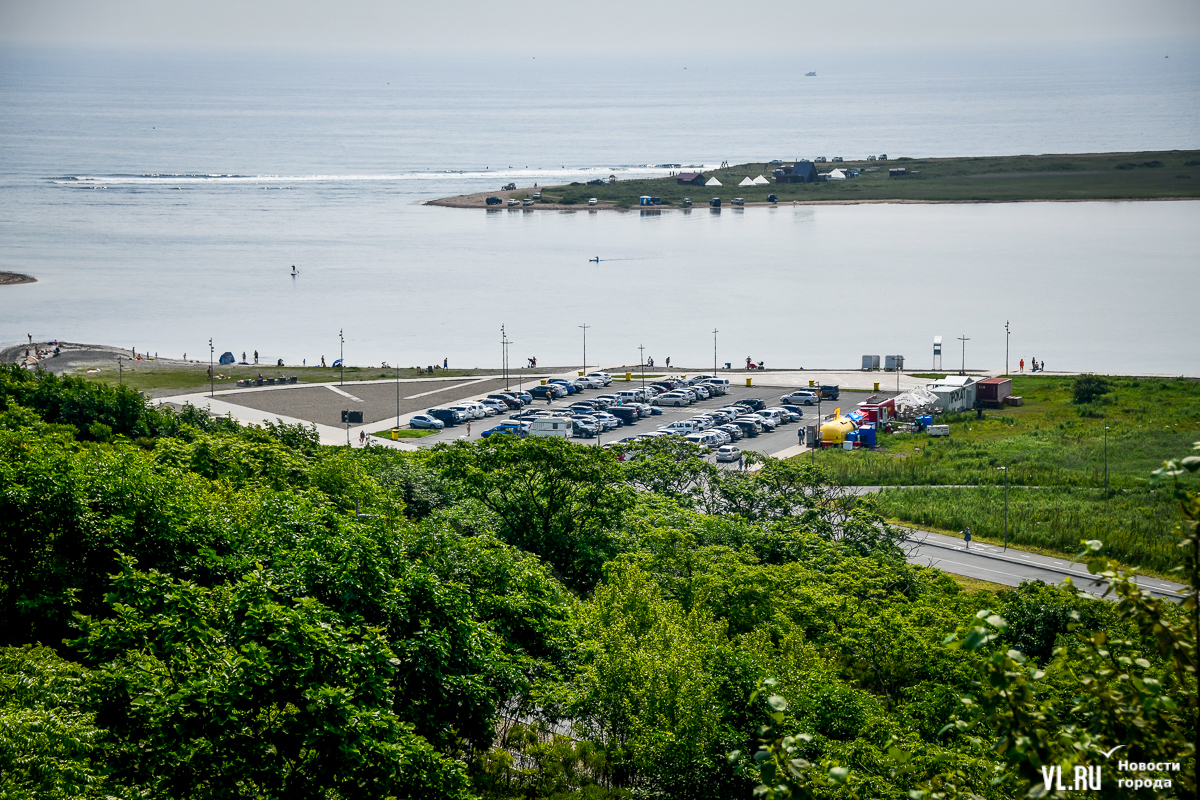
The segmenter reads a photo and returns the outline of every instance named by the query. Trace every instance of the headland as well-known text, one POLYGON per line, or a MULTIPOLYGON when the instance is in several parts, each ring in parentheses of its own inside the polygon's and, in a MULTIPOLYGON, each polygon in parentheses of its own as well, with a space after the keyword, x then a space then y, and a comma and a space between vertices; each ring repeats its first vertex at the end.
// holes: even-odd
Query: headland
POLYGON ((694 172, 683 169, 669 177, 628 180, 611 179, 557 186, 527 187, 469 194, 428 201, 426 205, 501 210, 621 210, 646 209, 642 197, 656 199, 649 209, 685 208, 688 197, 696 208, 708 207, 712 198, 720 198, 722 207, 729 207, 737 197, 747 206, 793 204, 1056 202, 1087 201, 1172 200, 1200 198, 1200 150, 1113 153, 937 158, 907 158, 806 162, 802 160, 755 162, 694 172), (811 180, 791 183, 801 164, 811 180), (767 182, 741 186, 742 181, 761 177, 767 182), (721 185, 707 185, 714 177, 721 185), (500 200, 488 206, 488 197, 500 200))

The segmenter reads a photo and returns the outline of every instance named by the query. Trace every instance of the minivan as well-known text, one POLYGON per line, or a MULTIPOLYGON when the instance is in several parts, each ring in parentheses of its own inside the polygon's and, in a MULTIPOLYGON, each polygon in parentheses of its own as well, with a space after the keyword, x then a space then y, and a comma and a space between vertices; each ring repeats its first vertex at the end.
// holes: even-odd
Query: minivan
POLYGON ((675 433, 690 434, 697 432, 698 428, 697 424, 692 420, 677 420, 664 427, 665 430, 669 430, 675 433))

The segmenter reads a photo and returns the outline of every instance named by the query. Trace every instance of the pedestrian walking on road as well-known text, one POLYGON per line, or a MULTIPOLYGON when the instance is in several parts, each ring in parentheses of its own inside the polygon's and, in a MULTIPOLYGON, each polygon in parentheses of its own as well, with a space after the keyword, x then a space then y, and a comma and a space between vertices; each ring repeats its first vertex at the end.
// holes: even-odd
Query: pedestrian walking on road
POLYGON ((739 471, 744 471, 744 460, 745 462, 744 455, 739 457, 738 467, 739 471))
POLYGON ((470 436, 471 432, 471 424, 472 423, 468 422, 466 428, 466 433, 468 437, 470 436))
POLYGON ((972 539, 972 535, 971 530, 969 526, 967 526, 964 532, 964 538, 966 545, 966 549, 969 549, 969 546, 972 539))
POLYGON ((551 405, 552 403, 552 394, 549 392, 547 392, 546 399, 547 405, 551 405))

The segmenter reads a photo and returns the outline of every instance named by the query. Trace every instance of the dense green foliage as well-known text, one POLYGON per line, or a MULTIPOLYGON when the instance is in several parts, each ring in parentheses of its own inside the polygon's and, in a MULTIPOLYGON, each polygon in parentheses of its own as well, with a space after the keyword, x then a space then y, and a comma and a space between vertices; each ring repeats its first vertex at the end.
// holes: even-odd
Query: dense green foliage
MULTIPOLYGON (((768 675, 803 758, 834 771, 821 790, 831 795, 897 798, 952 771, 982 797, 1013 797, 1016 783, 991 784, 1001 731, 942 734, 991 662, 991 651, 947 646, 985 607, 1010 620, 999 640, 1048 665, 1078 624, 1147 652, 1139 677, 1158 680, 1167 699, 1195 690, 1194 678, 1153 647, 1155 633, 1106 604, 1037 584, 999 595, 964 593, 946 574, 908 564, 873 505, 831 485, 812 464, 767 460, 757 473, 717 471, 685 443, 656 440, 618 453, 556 440, 497 437, 415 453, 319 447, 311 431, 281 425, 257 428, 147 408, 134 391, 12 370, 0 371, 0 797, 559 798, 748 796, 760 774, 730 751, 749 751, 772 704, 755 690, 768 675), (912 755, 902 771, 892 767, 897 747, 912 755)), ((1064 676, 1053 689, 1065 698, 1072 688, 1064 676)), ((1074 719, 1060 703, 1055 720, 1074 719)))

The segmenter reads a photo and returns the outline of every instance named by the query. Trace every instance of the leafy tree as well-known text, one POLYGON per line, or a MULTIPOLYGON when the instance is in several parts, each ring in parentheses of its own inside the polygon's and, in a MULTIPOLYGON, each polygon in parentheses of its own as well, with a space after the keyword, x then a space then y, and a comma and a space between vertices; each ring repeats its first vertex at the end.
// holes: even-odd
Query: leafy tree
POLYGON ((80 618, 82 637, 75 646, 98 666, 89 682, 98 710, 97 719, 106 728, 105 761, 111 777, 120 784, 139 787, 152 796, 191 798, 260 797, 356 797, 364 795, 442 798, 467 796, 462 766, 440 755, 394 715, 389 678, 400 662, 376 628, 348 627, 316 600, 288 598, 257 572, 232 585, 207 589, 154 572, 140 573, 126 560, 110 594, 114 615, 108 619, 80 618))
POLYGON ((1072 385, 1072 392, 1074 403, 1082 405, 1094 402, 1108 392, 1110 388, 1108 382, 1104 377, 1091 374, 1082 374, 1075 379, 1072 385))
POLYGON ((517 547, 537 554, 552 565, 559 578, 570 588, 586 590, 599 578, 602 564, 616 552, 612 531, 633 499, 613 456, 601 449, 580 447, 561 439, 494 436, 475 444, 460 441, 448 446, 438 446, 429 462, 447 478, 459 484, 465 493, 485 505, 496 517, 499 537, 517 547))

